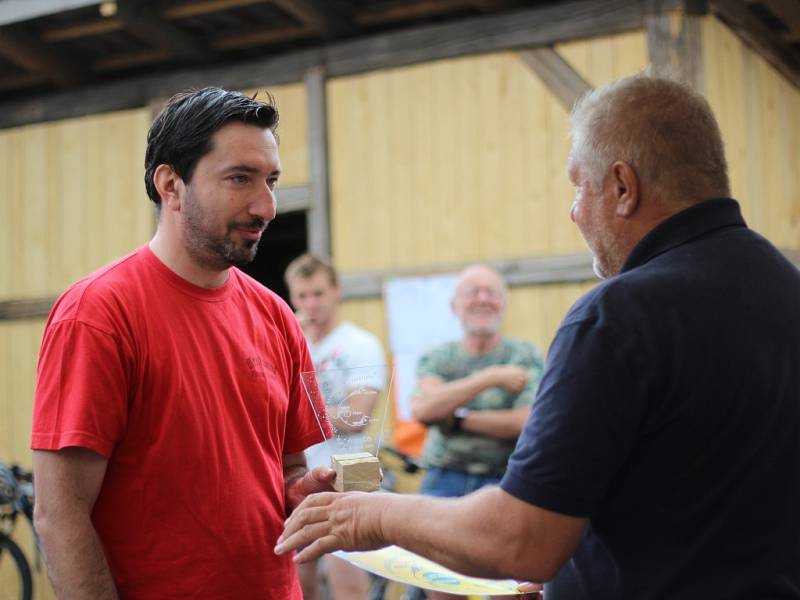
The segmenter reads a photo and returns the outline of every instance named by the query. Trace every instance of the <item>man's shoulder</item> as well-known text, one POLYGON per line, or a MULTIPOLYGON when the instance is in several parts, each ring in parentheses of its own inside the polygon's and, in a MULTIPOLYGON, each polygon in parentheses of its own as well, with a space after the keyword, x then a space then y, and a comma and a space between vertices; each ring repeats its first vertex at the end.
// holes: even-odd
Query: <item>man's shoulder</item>
POLYGON ((100 268, 72 284, 60 296, 56 302, 51 313, 51 321, 74 318, 78 318, 83 314, 90 314, 102 306, 106 308, 119 305, 127 290, 141 284, 140 274, 144 266, 144 260, 142 256, 143 247, 138 249, 100 268))
POLYGON ((507 337, 503 337, 503 343, 509 350, 513 357, 525 361, 541 361, 542 357, 541 353, 537 347, 532 342, 523 339, 507 337))
POLYGON ((445 342, 429 347, 423 355, 427 357, 455 357, 463 354, 460 340, 453 340, 451 341, 445 342))
POLYGON ((342 321, 337 328, 339 335, 346 338, 353 343, 365 343, 381 345, 380 341, 377 336, 376 336, 369 331, 348 321, 342 321))

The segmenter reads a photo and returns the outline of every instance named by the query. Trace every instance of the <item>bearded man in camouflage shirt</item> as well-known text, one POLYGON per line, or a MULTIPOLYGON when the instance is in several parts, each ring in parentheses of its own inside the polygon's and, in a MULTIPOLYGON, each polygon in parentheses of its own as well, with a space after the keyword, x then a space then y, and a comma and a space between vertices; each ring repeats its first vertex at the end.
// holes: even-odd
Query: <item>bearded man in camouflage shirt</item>
MULTIPOLYGON (((447 343, 432 349, 420 359, 417 369, 418 380, 412 403, 413 416, 429 426, 422 458, 428 469, 421 485, 421 493, 434 496, 462 496, 486 485, 499 483, 517 439, 531 409, 542 369, 542 359, 537 349, 529 342, 507 338, 501 334, 507 295, 505 282, 498 272, 484 265, 472 265, 460 273, 452 300, 452 308, 461 323, 464 334, 461 340, 447 343)), ((447 593, 432 598, 456 598, 447 593)))

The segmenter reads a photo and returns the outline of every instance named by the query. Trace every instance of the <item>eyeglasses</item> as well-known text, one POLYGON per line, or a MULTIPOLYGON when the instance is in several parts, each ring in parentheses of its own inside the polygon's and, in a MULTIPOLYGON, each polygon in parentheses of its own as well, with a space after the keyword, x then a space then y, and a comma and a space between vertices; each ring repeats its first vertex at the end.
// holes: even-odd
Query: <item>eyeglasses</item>
POLYGON ((492 287, 486 286, 472 286, 460 290, 459 295, 464 298, 471 299, 476 299, 483 293, 486 298, 490 300, 498 300, 502 299, 504 295, 502 291, 492 287))

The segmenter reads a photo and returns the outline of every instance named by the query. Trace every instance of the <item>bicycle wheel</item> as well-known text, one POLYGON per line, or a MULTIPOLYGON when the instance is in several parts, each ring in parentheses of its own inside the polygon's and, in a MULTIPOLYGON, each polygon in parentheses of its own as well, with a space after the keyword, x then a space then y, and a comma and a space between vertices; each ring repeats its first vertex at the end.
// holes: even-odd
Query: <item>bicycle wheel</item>
POLYGON ((0 534, 0 600, 32 600, 32 579, 30 567, 23 553, 16 543, 5 535, 0 534))

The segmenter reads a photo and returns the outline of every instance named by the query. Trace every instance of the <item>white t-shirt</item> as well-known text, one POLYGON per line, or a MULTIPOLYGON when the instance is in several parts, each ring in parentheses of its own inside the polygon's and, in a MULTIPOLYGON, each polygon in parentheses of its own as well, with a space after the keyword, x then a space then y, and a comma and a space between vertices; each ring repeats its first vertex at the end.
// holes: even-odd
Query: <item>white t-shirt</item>
MULTIPOLYGON (((380 392, 386 388, 386 375, 385 356, 380 342, 375 336, 347 321, 341 323, 318 343, 309 342, 309 348, 321 388, 332 388, 342 391, 355 388, 364 387, 380 392)), ((305 450, 308 467, 330 466, 330 455, 339 452, 357 452, 370 449, 364 433, 355 434, 337 435, 335 440, 320 443, 305 450)))

